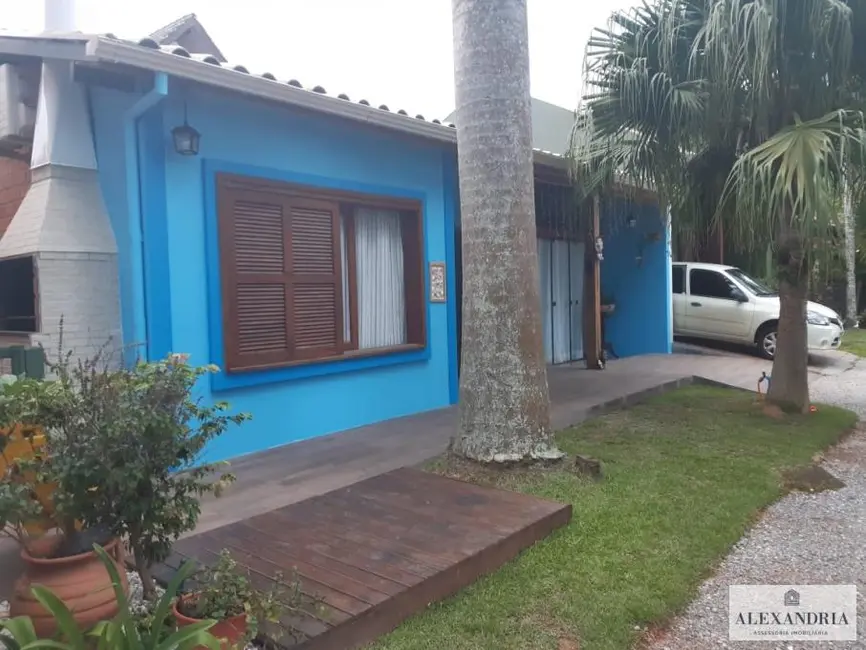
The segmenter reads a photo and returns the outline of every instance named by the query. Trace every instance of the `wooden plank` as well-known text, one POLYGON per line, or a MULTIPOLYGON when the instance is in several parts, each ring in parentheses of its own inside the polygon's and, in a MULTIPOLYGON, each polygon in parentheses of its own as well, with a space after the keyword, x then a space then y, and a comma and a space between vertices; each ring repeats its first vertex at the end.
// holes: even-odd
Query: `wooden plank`
POLYGON ((442 494, 448 494, 452 496, 455 505, 496 504, 498 508, 504 505, 511 506, 499 511, 504 512, 517 512, 522 521, 536 512, 545 513, 557 510, 560 504, 523 494, 491 487, 484 487, 456 479, 435 474, 412 468, 403 467, 374 478, 380 479, 384 477, 393 480, 401 480, 415 488, 411 491, 417 493, 424 492, 423 485, 436 490, 430 497, 442 494))
POLYGON ((414 529, 415 520, 390 521, 373 515, 362 499, 347 500, 343 502, 335 501, 331 498, 313 503, 301 504, 291 512, 291 516, 299 519, 306 518, 327 522, 334 534, 355 541, 364 541, 359 534, 362 530, 368 545, 396 553, 435 569, 444 568, 461 557, 460 552, 449 549, 443 550, 436 542, 436 538, 414 529))
POLYGON ((508 498, 496 499, 497 491, 490 489, 486 495, 475 492, 476 486, 441 477, 431 482, 429 478, 418 478, 413 490, 414 475, 404 470, 397 470, 371 479, 365 487, 365 498, 382 498, 394 506, 399 506, 418 513, 443 518, 444 511, 448 512, 446 518, 458 524, 473 525, 478 531, 489 531, 491 535, 504 534, 527 520, 527 516, 547 514, 550 509, 543 506, 546 502, 539 500, 521 506, 525 511, 521 514, 519 507, 508 498))
POLYGON ((537 521, 508 537, 407 590, 400 598, 392 599, 387 605, 373 608, 365 615, 351 620, 310 641, 302 647, 306 650, 347 650, 361 647, 392 630, 408 617, 426 608, 429 604, 448 597, 474 582, 482 576, 493 571, 515 557, 523 550, 568 522, 571 516, 571 508, 564 506, 562 510, 537 521))
POLYGON ((474 527, 455 522, 453 518, 435 517, 386 502, 378 498, 372 498, 368 495, 363 498, 351 499, 335 494, 329 498, 329 506, 346 510, 351 509, 358 516, 376 519, 396 527, 402 526, 410 533, 427 540, 442 538, 459 538, 463 544, 480 545, 490 542, 491 530, 479 530, 477 524, 474 527))
POLYGON ((275 511, 272 514, 284 522, 291 522, 300 526, 312 524, 324 527, 323 534, 333 536, 349 542, 373 548, 385 554, 390 559, 393 555, 394 560, 399 560, 398 565, 419 576, 427 577, 448 564, 435 554, 421 550, 403 543, 399 549, 393 548, 393 540, 385 530, 376 522, 358 522, 356 518, 349 513, 345 515, 357 524, 361 523, 362 527, 348 525, 339 527, 323 525, 334 523, 327 512, 316 512, 326 506, 321 501, 313 504, 308 501, 275 511))
POLYGON ((279 535, 274 535, 249 526, 247 522, 240 522, 231 526, 231 530, 246 535, 254 535, 264 544, 268 544, 286 558, 287 562, 301 561, 345 577, 380 593, 392 596, 401 592, 406 585, 377 575, 355 565, 351 563, 351 558, 347 560, 326 555, 296 542, 296 536, 292 536, 291 542, 281 539, 279 535))
POLYGON ((247 522, 258 530, 285 539, 290 539, 292 545, 299 546, 334 559, 338 559, 371 573, 406 586, 414 585, 432 571, 429 567, 420 568, 414 563, 408 560, 403 561, 399 556, 390 557, 377 548, 352 542, 335 536, 328 537, 314 534, 302 523, 284 519, 282 509, 272 511, 270 518, 258 517, 247 522))
MULTIPOLYGON (((305 582, 317 585, 317 590, 333 591, 358 603, 357 608, 361 610, 366 609, 362 605, 374 605, 386 600, 390 595, 368 587, 364 583, 305 561, 296 556, 286 554, 280 549, 270 545, 259 537, 250 529, 245 530, 238 526, 231 526, 213 531, 208 536, 223 547, 245 553, 249 549, 255 549, 256 556, 266 562, 270 563, 288 577, 295 571, 305 582)), ((344 611, 350 611, 337 602, 333 602, 326 597, 327 603, 344 611)))
POLYGON ((289 579, 296 570, 305 595, 319 600, 318 607, 309 602, 299 611, 288 612, 281 620, 279 630, 265 628, 272 645, 297 650, 347 650, 361 647, 434 602, 451 595, 516 556, 520 552, 570 520, 571 507, 523 495, 481 487, 411 469, 399 469, 344 488, 179 541, 160 576, 177 568, 186 556, 211 565, 224 547, 250 573, 254 586, 264 589, 278 571, 289 579))
MULTIPOLYGON (((293 630, 306 637, 312 638, 319 636, 328 630, 334 623, 346 620, 347 616, 341 612, 334 612, 326 607, 313 607, 308 601, 302 608, 308 607, 310 611, 287 611, 281 616, 280 625, 287 630, 293 630)), ((184 545, 189 554, 188 558, 203 563, 212 565, 217 559, 216 555, 204 547, 200 536, 183 540, 188 543, 184 545)), ((256 589, 269 590, 272 577, 263 575, 250 569, 250 581, 256 589)))

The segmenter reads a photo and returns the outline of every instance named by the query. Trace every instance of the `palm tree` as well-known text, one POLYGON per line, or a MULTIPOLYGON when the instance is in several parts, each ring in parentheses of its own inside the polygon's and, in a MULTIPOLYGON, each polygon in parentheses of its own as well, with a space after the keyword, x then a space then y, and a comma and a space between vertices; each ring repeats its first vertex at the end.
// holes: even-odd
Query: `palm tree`
POLYGON ((846 327, 858 328, 857 271, 856 267, 857 259, 856 219, 850 187, 846 181, 843 191, 843 201, 842 218, 844 230, 844 240, 846 283, 846 327))
POLYGON ((671 207, 676 228, 723 221, 727 237, 743 248, 755 250, 774 240, 781 307, 769 400, 804 411, 809 405, 806 338, 808 273, 813 258, 830 238, 847 161, 858 158, 866 145, 857 91, 866 63, 866 0, 653 0, 634 10, 614 14, 611 29, 596 30, 587 50, 587 81, 589 88, 573 155, 576 172, 588 191, 609 183, 614 172, 654 187, 671 207))
POLYGON ((526 0, 453 0, 457 126, 462 230, 463 306, 462 361, 460 383, 460 432, 451 445, 454 451, 479 462, 505 462, 561 456, 552 443, 547 376, 542 344, 534 207, 526 0))

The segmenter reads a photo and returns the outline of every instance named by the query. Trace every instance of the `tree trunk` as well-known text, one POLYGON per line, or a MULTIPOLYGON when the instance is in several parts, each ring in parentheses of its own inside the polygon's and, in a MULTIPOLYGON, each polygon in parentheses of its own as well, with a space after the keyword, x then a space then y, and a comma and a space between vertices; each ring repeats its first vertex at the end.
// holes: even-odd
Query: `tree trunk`
POLYGON ((453 21, 463 261, 462 363, 460 381, 460 432, 451 443, 453 451, 480 462, 513 462, 531 458, 562 457, 552 442, 547 379, 542 339, 534 202, 526 0, 453 0, 453 21))
POLYGON ((143 594, 144 599, 150 601, 155 600, 157 594, 155 582, 153 578, 150 565, 141 547, 141 544, 131 534, 130 539, 130 544, 136 570, 142 582, 143 594))
POLYGON ((846 182, 844 189, 843 200, 843 218, 845 238, 846 284, 846 327, 858 327, 858 316, 857 296, 856 261, 855 216, 852 204, 850 189, 846 182))
POLYGON ((806 298, 808 286, 808 270, 801 235, 794 229, 792 217, 789 210, 783 217, 778 241, 777 266, 779 284, 780 310, 776 349, 767 399, 785 409, 806 413, 809 408, 808 361, 806 318, 806 298))

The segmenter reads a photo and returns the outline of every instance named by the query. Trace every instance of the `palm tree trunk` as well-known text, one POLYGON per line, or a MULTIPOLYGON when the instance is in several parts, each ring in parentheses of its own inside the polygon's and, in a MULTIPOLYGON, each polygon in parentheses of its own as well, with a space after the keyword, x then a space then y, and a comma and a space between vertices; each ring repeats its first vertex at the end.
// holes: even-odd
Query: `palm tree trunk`
POLYGON ((808 361, 806 318, 806 299, 808 287, 808 272, 802 238, 793 226, 791 211, 787 210, 781 221, 777 252, 777 270, 779 282, 780 310, 776 352, 774 358, 771 382, 767 398, 784 409, 806 413, 809 408, 808 361))
POLYGON ((853 208, 849 185, 846 183, 844 187, 843 200, 843 219, 845 239, 846 283, 846 327, 857 327, 858 318, 856 267, 856 247, 855 216, 853 208))
POLYGON ((453 0, 453 21, 463 260, 462 366, 460 380, 460 432, 452 442, 452 451, 481 462, 510 462, 533 458, 561 457, 552 442, 547 377, 542 342, 534 203, 526 0, 453 0))

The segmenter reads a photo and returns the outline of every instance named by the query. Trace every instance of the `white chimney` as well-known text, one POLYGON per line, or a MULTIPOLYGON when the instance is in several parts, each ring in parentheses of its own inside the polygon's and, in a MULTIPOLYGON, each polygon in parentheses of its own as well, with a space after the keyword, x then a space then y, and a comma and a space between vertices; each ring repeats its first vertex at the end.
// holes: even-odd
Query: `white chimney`
MULTIPOLYGON (((56 345, 62 320, 64 347, 78 357, 91 355, 111 339, 115 346, 121 343, 121 333, 117 247, 109 217, 104 204, 99 179, 92 132, 83 87, 73 79, 70 61, 46 59, 42 65, 38 104, 31 162, 31 186, 0 242, 0 260, 26 255, 33 257, 36 277, 40 332, 31 335, 31 344, 43 343, 49 351, 56 345)), ((45 0, 45 32, 74 32, 74 0, 45 0)))
POLYGON ((44 28, 45 32, 52 32, 67 33, 76 31, 76 15, 75 0, 44 0, 44 28))

